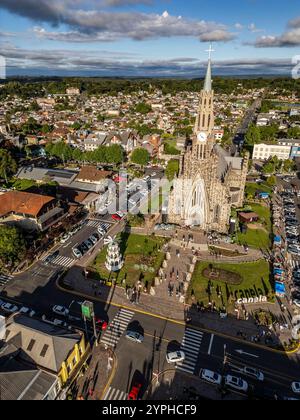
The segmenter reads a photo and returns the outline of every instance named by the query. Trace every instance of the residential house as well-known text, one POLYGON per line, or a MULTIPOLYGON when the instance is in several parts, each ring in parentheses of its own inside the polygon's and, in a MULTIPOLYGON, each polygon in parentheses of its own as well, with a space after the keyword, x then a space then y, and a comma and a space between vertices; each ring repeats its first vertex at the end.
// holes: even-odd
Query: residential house
POLYGON ((248 223, 257 222, 259 219, 259 215, 254 212, 240 212, 238 216, 240 221, 240 222, 244 223, 248 223))
POLYGON ((94 151, 98 149, 101 146, 105 145, 105 144, 108 134, 107 132, 93 132, 86 137, 83 142, 84 150, 87 151, 94 151))

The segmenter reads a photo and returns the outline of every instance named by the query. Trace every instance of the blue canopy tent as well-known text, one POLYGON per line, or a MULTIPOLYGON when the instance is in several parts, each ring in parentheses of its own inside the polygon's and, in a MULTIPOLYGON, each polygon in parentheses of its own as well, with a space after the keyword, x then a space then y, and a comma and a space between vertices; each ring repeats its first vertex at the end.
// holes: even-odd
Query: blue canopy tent
POLYGON ((286 292, 286 288, 284 284, 280 282, 276 282, 275 285, 275 289, 276 295, 280 297, 285 296, 286 292))

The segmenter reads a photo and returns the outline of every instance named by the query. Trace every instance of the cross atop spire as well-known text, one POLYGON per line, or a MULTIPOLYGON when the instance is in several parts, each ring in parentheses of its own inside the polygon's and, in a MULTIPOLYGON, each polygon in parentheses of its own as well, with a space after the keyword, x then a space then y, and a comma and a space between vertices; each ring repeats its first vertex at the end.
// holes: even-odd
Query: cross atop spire
POLYGON ((216 51, 212 48, 212 44, 210 44, 209 49, 205 51, 209 53, 209 60, 211 60, 211 53, 216 51))

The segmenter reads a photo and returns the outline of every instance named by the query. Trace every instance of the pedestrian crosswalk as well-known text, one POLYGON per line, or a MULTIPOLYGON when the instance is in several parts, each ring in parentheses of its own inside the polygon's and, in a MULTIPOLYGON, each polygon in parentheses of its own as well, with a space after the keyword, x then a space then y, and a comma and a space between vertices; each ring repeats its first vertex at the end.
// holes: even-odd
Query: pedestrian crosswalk
POLYGON ((296 269, 300 268, 300 261, 295 260, 291 259, 289 261, 290 266, 294 269, 296 269))
POLYGON ((134 312, 121 308, 118 312, 101 339, 102 343, 109 346, 115 347, 125 330, 126 330, 129 323, 134 316, 134 312))
POLYGON ((199 357, 199 353, 203 338, 204 333, 200 331, 190 328, 186 328, 184 336, 181 345, 181 349, 185 354, 185 361, 176 364, 176 369, 189 373, 194 374, 197 363, 199 357))
POLYGON ((2 274, 0 274, 0 286, 4 286, 10 281, 13 279, 13 276, 2 274))
MULTIPOLYGON (((75 260, 71 258, 63 256, 57 256, 51 263, 51 264, 64 267, 70 267, 74 264, 75 260)), ((45 261, 49 255, 45 255, 42 259, 42 261, 45 261)))
POLYGON ((90 220, 87 222, 87 226, 96 228, 101 227, 106 229, 107 230, 111 225, 108 223, 101 222, 96 220, 90 220))
POLYGON ((103 399, 104 400, 114 400, 116 401, 127 400, 128 397, 128 393, 120 390, 110 387, 109 388, 103 399))

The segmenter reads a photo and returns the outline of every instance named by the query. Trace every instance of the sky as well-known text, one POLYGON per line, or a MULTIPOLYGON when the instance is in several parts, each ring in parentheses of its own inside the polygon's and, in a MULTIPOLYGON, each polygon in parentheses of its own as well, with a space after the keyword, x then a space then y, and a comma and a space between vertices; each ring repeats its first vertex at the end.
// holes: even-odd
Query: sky
POLYGON ((0 55, 5 58, 8 75, 61 75, 70 76, 74 75, 164 77, 202 77, 206 67, 209 44, 213 43, 213 55, 214 73, 218 75, 255 75, 260 74, 291 75, 296 62, 300 60, 300 4, 298 0, 177 0, 0 0, 0 55))

